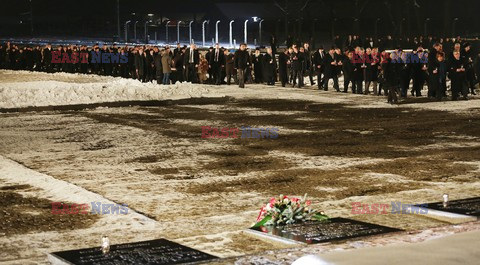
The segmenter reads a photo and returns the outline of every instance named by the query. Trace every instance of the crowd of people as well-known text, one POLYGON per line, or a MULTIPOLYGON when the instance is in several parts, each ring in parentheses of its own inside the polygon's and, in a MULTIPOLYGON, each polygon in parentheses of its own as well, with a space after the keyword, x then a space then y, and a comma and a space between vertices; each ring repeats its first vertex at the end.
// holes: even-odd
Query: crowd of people
POLYGON ((388 95, 388 101, 394 103, 398 101, 398 96, 406 97, 412 82, 411 95, 420 97, 425 84, 428 88, 427 96, 441 100, 447 96, 447 80, 451 81, 450 91, 453 100, 468 99, 468 93, 475 95, 475 86, 480 77, 480 54, 474 54, 470 43, 464 41, 459 38, 451 39, 418 38, 393 40, 390 36, 376 42, 371 38, 362 39, 357 36, 349 36, 342 41, 339 36, 335 37, 333 46, 325 51, 322 46, 314 50, 308 42, 300 42, 287 39, 287 47, 279 50, 273 35, 267 49, 247 49, 247 44, 241 44, 238 50, 225 49, 218 44, 205 51, 200 51, 195 44, 184 46, 178 44, 175 48, 146 45, 140 46, 95 45, 91 47, 74 45, 53 47, 49 44, 44 47, 19 46, 9 43, 0 45, 0 67, 4 69, 92 74, 133 78, 145 82, 156 82, 164 85, 177 82, 187 82, 218 85, 235 83, 242 87, 249 83, 272 85, 279 81, 283 87, 288 86, 301 88, 307 84, 327 91, 331 80, 336 91, 347 93, 350 87, 352 93, 380 95, 388 95), (126 60, 108 60, 120 56, 126 60), (339 84, 339 76, 343 76, 343 84, 339 84), (412 51, 403 51, 408 48, 412 51))

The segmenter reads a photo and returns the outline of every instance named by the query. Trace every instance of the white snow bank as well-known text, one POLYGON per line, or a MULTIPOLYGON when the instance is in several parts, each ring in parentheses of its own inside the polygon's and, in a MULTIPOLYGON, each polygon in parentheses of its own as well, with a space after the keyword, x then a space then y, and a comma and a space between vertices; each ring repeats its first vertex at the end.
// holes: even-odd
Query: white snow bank
POLYGON ((155 84, 157 83, 142 83, 137 80, 102 76, 60 73, 51 74, 43 73, 36 73, 21 71, 17 72, 11 71, 0 71, 0 108, 17 108, 35 106, 48 106, 82 104, 89 104, 93 103, 138 100, 157 100, 199 97, 208 92, 207 87, 184 82, 166 86, 155 84))

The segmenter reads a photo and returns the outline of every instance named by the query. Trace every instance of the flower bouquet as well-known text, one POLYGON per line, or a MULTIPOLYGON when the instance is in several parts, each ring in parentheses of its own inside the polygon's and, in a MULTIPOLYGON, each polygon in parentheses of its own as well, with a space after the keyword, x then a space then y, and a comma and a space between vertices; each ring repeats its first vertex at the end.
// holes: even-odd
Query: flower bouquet
POLYGON ((325 221, 329 219, 323 212, 314 210, 310 208, 311 202, 312 201, 306 200, 307 194, 302 198, 291 198, 281 195, 277 198, 271 198, 269 203, 262 207, 258 216, 256 223, 253 228, 264 226, 279 226, 314 220, 321 221, 325 221))

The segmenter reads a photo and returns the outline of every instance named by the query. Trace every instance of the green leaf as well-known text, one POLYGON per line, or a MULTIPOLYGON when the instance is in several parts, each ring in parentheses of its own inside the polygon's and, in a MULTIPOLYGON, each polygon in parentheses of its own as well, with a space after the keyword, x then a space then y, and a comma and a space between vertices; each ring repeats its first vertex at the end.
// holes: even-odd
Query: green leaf
POLYGON ((318 213, 314 215, 313 214, 312 219, 319 221, 326 221, 330 218, 326 215, 323 215, 318 213))
POLYGON ((266 223, 272 219, 272 216, 268 215, 269 216, 265 216, 262 220, 255 224, 252 228, 255 228, 260 227, 265 225, 265 223, 266 223))

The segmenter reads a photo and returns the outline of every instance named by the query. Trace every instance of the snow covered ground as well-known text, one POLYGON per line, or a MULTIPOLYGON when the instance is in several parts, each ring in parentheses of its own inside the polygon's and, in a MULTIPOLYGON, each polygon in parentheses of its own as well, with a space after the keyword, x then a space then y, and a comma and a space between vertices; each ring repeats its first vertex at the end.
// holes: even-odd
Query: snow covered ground
MULTIPOLYGON (((81 111, 54 111, 0 114, 0 188, 12 189, 17 185, 28 185, 32 188, 12 190, 21 194, 55 201, 78 202, 98 201, 127 203, 133 211, 127 216, 102 216, 91 227, 71 230, 35 231, 0 237, 0 261, 9 264, 46 264, 46 252, 99 245, 102 234, 108 234, 113 244, 165 237, 224 258, 260 252, 274 256, 273 260, 290 260, 309 252, 313 253, 383 244, 376 239, 287 251, 264 251, 285 247, 259 241, 240 232, 253 222, 262 203, 282 189, 300 191, 309 189, 315 205, 332 216, 351 217, 349 205, 357 201, 368 203, 399 201, 408 203, 439 200, 445 191, 453 198, 478 196, 480 159, 478 149, 480 142, 479 125, 480 100, 431 102, 413 101, 409 104, 387 105, 385 97, 358 95, 319 91, 313 87, 299 89, 254 85, 241 89, 236 86, 218 86, 183 84, 164 86, 118 78, 59 73, 55 74, 24 72, 0 71, 0 108, 14 108, 140 100, 156 100, 205 97, 212 98, 230 96, 238 101, 158 107, 99 108, 81 111), (262 127, 279 126, 281 137, 277 140, 259 142, 236 139, 200 139, 201 125, 239 127, 243 122, 262 127), (291 178, 282 179, 283 174, 291 174, 291 178)), ((416 231, 447 224, 442 221, 411 216, 373 216, 355 218, 386 225, 397 225, 413 233, 389 238, 389 243, 404 241, 421 241, 435 236, 464 231, 478 230, 478 222, 472 225, 448 226, 442 232, 432 229, 425 233, 416 231)), ((236 264, 252 264, 246 256, 236 264)))
POLYGON ((142 83, 137 80, 120 78, 90 75, 58 73, 53 74, 41 73, 35 73, 23 71, 10 71, 0 70, 0 108, 18 108, 34 106, 50 106, 124 101, 139 100, 155 100, 197 97, 201 96, 209 90, 205 87, 193 85, 190 83, 178 83, 167 86, 162 86, 152 83, 142 83))

